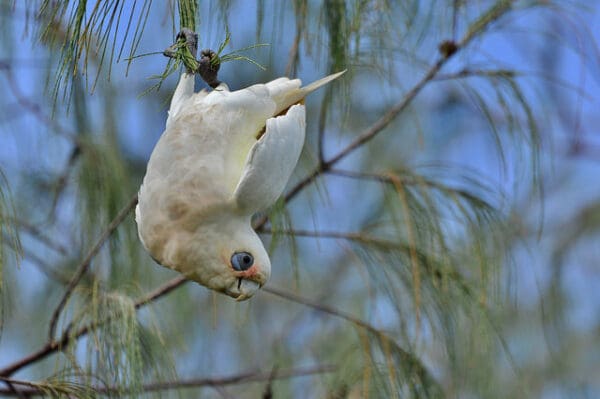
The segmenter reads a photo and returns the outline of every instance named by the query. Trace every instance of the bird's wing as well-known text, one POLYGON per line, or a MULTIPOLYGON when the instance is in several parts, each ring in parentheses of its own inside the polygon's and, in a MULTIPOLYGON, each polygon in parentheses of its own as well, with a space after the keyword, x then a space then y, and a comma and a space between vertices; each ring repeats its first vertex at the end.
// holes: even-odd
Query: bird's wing
POLYGON ((294 105, 283 115, 267 119, 265 132, 250 150, 239 182, 234 192, 234 199, 239 209, 244 213, 252 214, 273 204, 283 191, 294 169, 302 150, 305 136, 305 105, 294 105))
MULTIPOLYGON (((306 95, 342 75, 345 71, 327 76, 302 88, 300 79, 279 78, 262 85, 255 85, 234 94, 240 96, 254 98, 254 103, 262 103, 260 108, 263 112, 256 121, 263 121, 264 132, 252 146, 245 159, 241 175, 234 192, 234 199, 239 209, 244 212, 253 213, 266 208, 273 204, 283 191, 294 169, 302 150, 305 136, 305 107, 301 103, 306 95), (271 114, 263 114, 267 108, 271 114), (269 103, 269 107, 264 106, 269 103)), ((256 140, 257 125, 253 125, 250 133, 254 135, 251 139, 256 140)), ((244 134, 249 134, 246 129, 244 134)))

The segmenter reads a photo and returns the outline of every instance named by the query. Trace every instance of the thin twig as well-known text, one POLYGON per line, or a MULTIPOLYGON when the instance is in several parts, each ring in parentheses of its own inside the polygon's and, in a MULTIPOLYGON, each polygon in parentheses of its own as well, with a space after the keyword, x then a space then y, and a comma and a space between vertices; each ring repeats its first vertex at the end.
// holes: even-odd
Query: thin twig
POLYGON ((358 240, 363 238, 364 236, 359 233, 350 232, 328 231, 316 231, 297 229, 278 230, 274 231, 267 227, 263 227, 256 232, 263 234, 275 234, 288 235, 296 237, 321 238, 339 239, 350 240, 358 240))
POLYGON ((61 300, 52 315, 49 327, 48 336, 49 340, 53 340, 56 330, 57 323, 61 313, 74 290, 81 280, 89 268, 92 260, 99 252, 103 245, 136 205, 138 200, 136 193, 130 200, 118 213, 101 235, 95 244, 78 266, 69 283, 61 300))
POLYGON ((334 308, 324 305, 320 303, 280 289, 270 286, 265 286, 262 290, 276 296, 314 309, 320 312, 329 314, 339 318, 341 318, 369 331, 378 334, 382 332, 368 323, 361 320, 355 317, 350 314, 334 308))
MULTIPOLYGON (((131 390, 115 387, 97 387, 91 388, 95 393, 101 395, 109 395, 129 393, 143 392, 147 393, 190 388, 213 387, 220 387, 230 385, 236 385, 254 382, 268 381, 274 379, 285 379, 329 373, 334 372, 337 368, 332 365, 318 365, 311 367, 303 367, 264 372, 259 370, 250 371, 224 377, 202 378, 196 378, 184 380, 152 383, 143 385, 141 389, 131 390)), ((0 376, 0 380, 14 384, 29 387, 29 389, 18 390, 18 393, 26 397, 43 395, 44 393, 37 384, 27 381, 16 380, 0 376)), ((7 396, 18 396, 15 392, 8 389, 0 390, 0 395, 7 396)))
POLYGON ((14 381, 8 380, 9 379, 4 379, 3 382, 7 385, 8 389, 9 392, 13 394, 20 399, 26 399, 26 396, 19 390, 14 386, 14 381))
POLYGON ((37 388, 38 386, 36 383, 28 381, 12 379, 13 378, 4 377, 0 376, 0 381, 1 381, 11 386, 17 385, 22 386, 24 386, 32 388, 37 388))
POLYGON ((460 71, 442 74, 438 74, 433 80, 438 81, 450 81, 459 79, 475 77, 492 78, 513 78, 524 74, 521 72, 518 73, 512 70, 508 69, 475 69, 465 68, 460 71))
POLYGON ((442 186, 435 182, 412 176, 408 176, 404 175, 400 176, 387 173, 386 174, 362 172, 351 171, 339 169, 331 169, 326 172, 330 175, 355 179, 371 180, 389 184, 393 184, 394 181, 399 181, 406 185, 425 185, 434 188, 441 188, 442 186))
POLYGON ((169 293, 175 289, 181 286, 185 283, 189 281, 185 276, 180 275, 162 285, 158 287, 154 290, 142 297, 137 300, 134 305, 136 309, 138 309, 169 293))

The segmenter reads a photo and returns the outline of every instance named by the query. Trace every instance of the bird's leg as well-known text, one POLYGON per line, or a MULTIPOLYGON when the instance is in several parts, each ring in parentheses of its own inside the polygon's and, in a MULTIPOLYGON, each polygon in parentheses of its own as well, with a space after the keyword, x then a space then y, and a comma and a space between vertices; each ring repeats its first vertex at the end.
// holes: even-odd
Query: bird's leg
POLYGON ((201 57, 198 61, 199 66, 197 71, 206 83, 213 88, 216 88, 221 82, 217 78, 218 72, 220 68, 220 60, 218 56, 214 51, 209 49, 206 49, 201 51, 201 57))

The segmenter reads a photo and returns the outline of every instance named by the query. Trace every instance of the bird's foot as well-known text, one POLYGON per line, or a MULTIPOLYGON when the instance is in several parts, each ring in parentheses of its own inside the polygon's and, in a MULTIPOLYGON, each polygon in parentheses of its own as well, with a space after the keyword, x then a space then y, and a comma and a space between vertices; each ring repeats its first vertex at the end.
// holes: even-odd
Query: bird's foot
MULTIPOLYGON (((218 72, 220 68, 220 60, 217 53, 209 49, 201 50, 201 59, 196 61, 198 66, 195 70, 191 69, 188 65, 187 70, 188 73, 199 73, 202 78, 207 84, 213 88, 215 88, 222 82, 218 80, 218 72)), ((197 46, 198 36, 195 32, 188 28, 184 28, 176 35, 176 42, 164 50, 163 54, 168 57, 176 59, 178 50, 182 44, 182 40, 188 48, 195 60, 197 52, 197 46)))
MULTIPOLYGON (((177 34, 175 43, 173 44, 163 51, 163 55, 172 58, 176 58, 178 50, 182 45, 182 41, 186 45, 192 56, 195 60, 197 53, 197 48, 198 36, 195 32, 188 28, 184 28, 177 34)), ((193 73, 192 72, 188 67, 188 72, 193 73)))
POLYGON ((215 88, 221 83, 218 79, 218 72, 220 68, 220 60, 217 54, 213 50, 207 49, 201 50, 201 57, 198 61, 198 69, 197 71, 206 83, 213 88, 215 88))

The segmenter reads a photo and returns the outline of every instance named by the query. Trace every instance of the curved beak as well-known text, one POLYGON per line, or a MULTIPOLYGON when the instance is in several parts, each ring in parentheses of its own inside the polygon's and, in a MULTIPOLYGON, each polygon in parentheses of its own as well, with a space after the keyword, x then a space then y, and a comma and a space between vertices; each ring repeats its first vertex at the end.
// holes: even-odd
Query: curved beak
POLYGON ((248 299, 254 295, 260 288, 261 284, 253 280, 246 278, 240 277, 225 292, 228 295, 236 299, 236 301, 243 301, 248 299))

